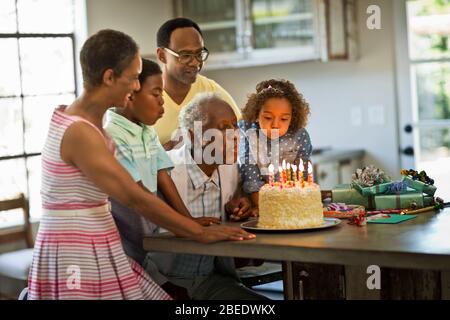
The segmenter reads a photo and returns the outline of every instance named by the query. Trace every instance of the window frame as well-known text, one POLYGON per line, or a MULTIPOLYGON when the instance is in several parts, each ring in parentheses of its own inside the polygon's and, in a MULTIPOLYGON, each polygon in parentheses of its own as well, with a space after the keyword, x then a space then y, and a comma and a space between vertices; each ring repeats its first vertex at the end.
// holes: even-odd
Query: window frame
MULTIPOLYGON (((20 39, 29 38, 39 38, 48 39, 63 38, 70 39, 72 46, 73 71, 74 91, 60 92, 52 93, 57 95, 72 94, 78 97, 81 86, 81 69, 77 57, 77 53, 82 43, 87 36, 86 7, 85 0, 74 0, 72 4, 74 12, 74 30, 69 33, 23 33, 19 31, 19 25, 18 4, 15 0, 15 8, 16 32, 12 33, 0 33, 0 39, 15 39, 17 42, 18 58, 19 64, 20 94, 16 95, 0 95, 0 99, 20 99, 21 114, 23 139, 23 152, 21 153, 4 156, 0 156, 0 162, 17 159, 24 159, 26 184, 26 190, 23 190, 30 202, 30 175, 28 167, 29 159, 40 156, 42 152, 26 152, 25 143, 26 138, 25 109, 25 98, 30 97, 35 97, 48 96, 48 94, 24 94, 23 90, 22 59, 20 53, 21 49, 19 43, 20 39)), ((0 223, 0 230, 12 228, 15 226, 8 223, 0 223)), ((30 217, 32 222, 39 221, 39 217, 30 217)), ((37 211, 39 208, 35 208, 37 211)))

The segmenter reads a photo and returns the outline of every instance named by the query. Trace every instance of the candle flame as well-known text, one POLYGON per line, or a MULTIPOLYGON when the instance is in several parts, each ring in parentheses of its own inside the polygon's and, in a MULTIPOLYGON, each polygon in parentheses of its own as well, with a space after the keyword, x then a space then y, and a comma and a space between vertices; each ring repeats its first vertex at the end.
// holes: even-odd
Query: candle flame
POLYGON ((286 162, 284 159, 282 162, 282 169, 286 169, 286 162))
POLYGON ((295 173, 297 171, 297 167, 294 163, 292 166, 292 169, 295 173))
POLYGON ((290 170, 291 166, 291 164, 289 163, 287 163, 287 169, 290 170))
POLYGON ((282 173, 282 168, 283 167, 279 166, 279 172, 282 173))
POLYGON ((304 170, 304 165, 302 160, 300 160, 299 169, 299 171, 303 172, 304 170))
POLYGON ((311 174, 313 171, 313 167, 311 162, 308 162, 308 174, 311 174))
POLYGON ((271 163, 268 167, 269 173, 272 174, 274 173, 274 165, 272 164, 271 163))

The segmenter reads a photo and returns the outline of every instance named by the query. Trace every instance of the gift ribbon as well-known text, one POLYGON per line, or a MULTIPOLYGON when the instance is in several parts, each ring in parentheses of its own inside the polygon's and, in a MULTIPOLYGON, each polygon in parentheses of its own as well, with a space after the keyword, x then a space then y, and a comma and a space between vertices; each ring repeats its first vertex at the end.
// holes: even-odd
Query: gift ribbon
POLYGON ((401 207, 400 194, 398 193, 394 196, 396 196, 396 209, 400 209, 401 207))

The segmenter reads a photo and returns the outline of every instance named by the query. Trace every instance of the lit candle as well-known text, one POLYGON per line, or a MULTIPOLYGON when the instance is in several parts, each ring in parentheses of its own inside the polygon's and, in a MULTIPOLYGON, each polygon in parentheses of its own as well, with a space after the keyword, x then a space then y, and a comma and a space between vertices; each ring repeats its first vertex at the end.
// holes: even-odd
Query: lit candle
POLYGON ((308 183, 310 186, 313 182, 313 169, 312 164, 309 160, 308 165, 308 183))
POLYGON ((297 167, 294 163, 292 166, 293 174, 293 176, 294 186, 296 181, 297 183, 297 167))
POLYGON ((283 171, 281 166, 279 166, 279 179, 280 185, 281 185, 283 181, 282 178, 282 171, 283 171))
POLYGON ((284 159, 282 162, 282 171, 283 177, 282 182, 285 183, 286 183, 286 162, 284 159))
POLYGON ((291 178, 291 167, 290 163, 287 163, 287 169, 286 173, 287 179, 286 178, 287 182, 290 182, 291 178))
POLYGON ((299 169, 299 180, 303 188, 304 177, 303 172, 304 174, 304 167, 303 160, 300 160, 299 169))
POLYGON ((272 186, 273 186, 273 180, 274 168, 273 164, 271 164, 268 166, 269 174, 269 185, 272 186))

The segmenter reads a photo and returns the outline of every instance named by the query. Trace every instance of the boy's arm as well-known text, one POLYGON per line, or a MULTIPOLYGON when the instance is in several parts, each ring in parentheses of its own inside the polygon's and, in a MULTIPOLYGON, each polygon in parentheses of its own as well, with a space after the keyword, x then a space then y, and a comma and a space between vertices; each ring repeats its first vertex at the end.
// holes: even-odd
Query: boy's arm
POLYGON ((169 175, 166 170, 163 169, 158 171, 157 178, 158 189, 161 191, 170 206, 176 211, 187 217, 193 219, 202 225, 207 226, 213 224, 213 223, 217 224, 221 223, 219 219, 214 217, 207 217, 193 218, 184 203, 180 196, 176 187, 172 179, 169 175))
POLYGON ((187 217, 192 218, 189 212, 179 194, 173 181, 169 175, 168 175, 167 171, 163 169, 158 171, 157 176, 157 182, 158 188, 162 193, 170 206, 178 212, 187 217))

